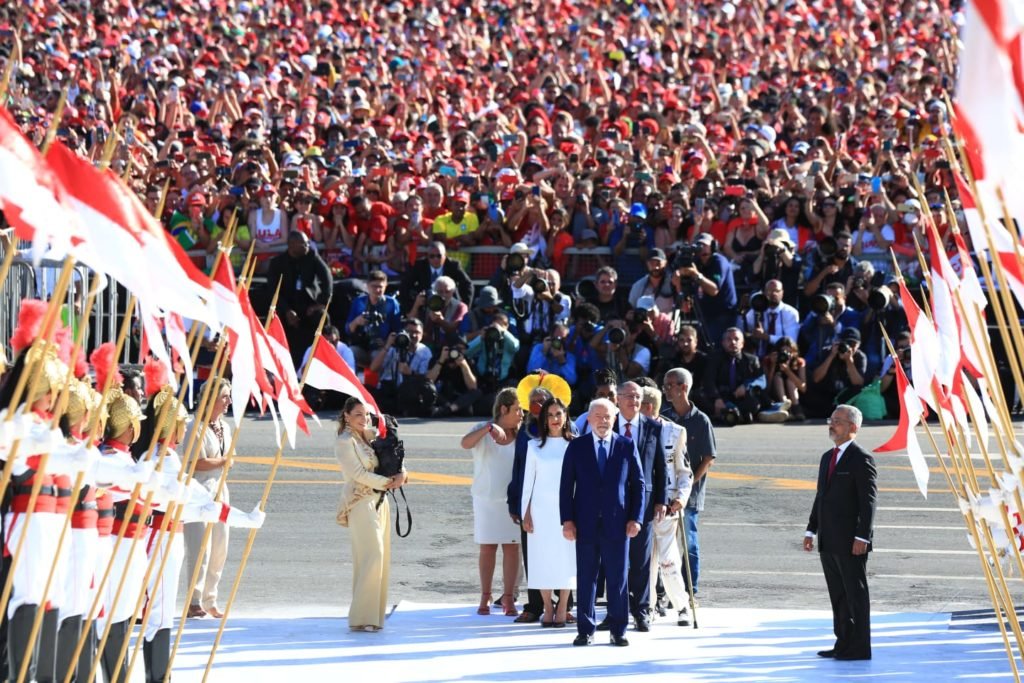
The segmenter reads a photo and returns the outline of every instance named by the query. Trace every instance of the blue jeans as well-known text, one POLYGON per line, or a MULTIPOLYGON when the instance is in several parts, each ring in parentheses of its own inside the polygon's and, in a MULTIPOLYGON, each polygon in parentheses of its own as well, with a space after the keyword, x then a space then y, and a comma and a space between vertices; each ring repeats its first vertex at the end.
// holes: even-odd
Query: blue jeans
POLYGON ((685 565, 682 569, 683 578, 689 590, 692 576, 692 592, 696 597, 698 593, 699 571, 699 554, 698 521, 700 512, 687 506, 684 510, 684 526, 689 560, 690 576, 687 576, 685 565))

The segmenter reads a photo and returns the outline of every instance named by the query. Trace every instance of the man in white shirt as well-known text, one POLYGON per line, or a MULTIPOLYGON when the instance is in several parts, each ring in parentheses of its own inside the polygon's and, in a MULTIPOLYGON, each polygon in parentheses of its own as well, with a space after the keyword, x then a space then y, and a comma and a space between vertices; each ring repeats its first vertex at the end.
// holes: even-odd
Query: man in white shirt
POLYGON ((797 342, 800 326, 800 316, 798 310, 783 301, 784 289, 780 280, 769 280, 762 291, 769 307, 762 313, 757 313, 752 308, 746 312, 744 328, 749 339, 758 341, 757 352, 758 358, 764 358, 779 340, 785 336, 797 342))

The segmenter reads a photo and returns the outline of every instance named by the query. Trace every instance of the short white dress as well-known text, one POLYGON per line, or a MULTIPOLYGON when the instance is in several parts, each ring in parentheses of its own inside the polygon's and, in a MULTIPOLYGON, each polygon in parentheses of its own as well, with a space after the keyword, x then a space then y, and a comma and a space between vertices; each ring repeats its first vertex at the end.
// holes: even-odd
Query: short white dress
POLYGON ((525 517, 527 509, 531 510, 534 532, 527 535, 528 551, 528 564, 527 571, 528 587, 532 589, 574 589, 576 585, 576 563, 575 542, 566 540, 562 532, 559 501, 562 464, 568 442, 560 437, 549 437, 542 448, 538 439, 530 441, 527 452, 522 497, 522 510, 525 517))
MULTIPOLYGON (((520 528, 511 520, 507 503, 507 486, 511 482, 515 447, 515 441, 503 446, 497 444, 491 435, 487 434, 471 449, 474 463, 474 475, 471 489, 474 518, 474 542, 478 544, 518 544, 520 540, 520 528)), ((475 429, 483 427, 485 423, 480 423, 475 429)))

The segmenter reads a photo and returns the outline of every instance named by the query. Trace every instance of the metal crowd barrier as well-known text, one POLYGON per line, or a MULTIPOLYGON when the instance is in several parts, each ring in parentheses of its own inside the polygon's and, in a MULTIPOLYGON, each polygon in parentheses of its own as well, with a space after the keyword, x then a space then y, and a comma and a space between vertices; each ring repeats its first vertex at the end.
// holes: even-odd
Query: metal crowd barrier
MULTIPOLYGON (((38 266, 18 255, 13 261, 10 272, 5 282, 0 285, 0 336, 8 361, 13 358, 10 340, 16 327, 23 300, 28 299, 49 300, 64 265, 62 261, 42 260, 38 266)), ((118 293, 116 284, 108 280, 107 286, 97 297, 84 338, 84 348, 88 350, 108 341, 113 341, 116 335, 118 318, 118 293)), ((93 273, 83 265, 76 265, 61 311, 61 321, 76 333, 82 314, 82 308, 88 295, 86 284, 93 273)))

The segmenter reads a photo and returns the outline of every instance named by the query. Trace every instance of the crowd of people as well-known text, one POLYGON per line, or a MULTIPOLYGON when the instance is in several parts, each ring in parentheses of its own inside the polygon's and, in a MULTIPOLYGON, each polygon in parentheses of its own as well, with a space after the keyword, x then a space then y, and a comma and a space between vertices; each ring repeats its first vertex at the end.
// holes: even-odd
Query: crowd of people
POLYGON ((388 411, 418 415, 488 415, 498 393, 537 368, 562 375, 574 385, 575 412, 593 398, 599 373, 613 372, 617 383, 685 366, 694 374, 693 399, 715 420, 727 423, 824 417, 838 401, 860 403, 867 418, 888 416, 897 402, 878 322, 895 338, 907 324, 890 286, 894 273, 890 249, 908 282, 921 277, 915 248, 939 240, 957 262, 953 227, 963 219, 942 139, 950 129, 946 99, 955 71, 962 2, 759 3, 506 3, 501 1, 258 3, 129 3, 39 1, 0 8, 0 58, 15 60, 5 105, 31 139, 41 143, 63 91, 68 103, 54 131, 63 144, 95 161, 112 151, 112 164, 195 260, 207 266, 233 225, 235 266, 252 246, 269 296, 283 280, 278 306, 299 361, 324 307, 330 305, 332 334, 388 411))

